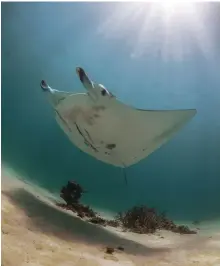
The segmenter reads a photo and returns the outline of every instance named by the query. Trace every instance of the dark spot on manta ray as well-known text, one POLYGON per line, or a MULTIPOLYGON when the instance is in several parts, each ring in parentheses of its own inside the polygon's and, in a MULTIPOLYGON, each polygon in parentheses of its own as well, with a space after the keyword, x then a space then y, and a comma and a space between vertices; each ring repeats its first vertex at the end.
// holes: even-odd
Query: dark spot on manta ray
POLYGON ((102 89, 101 92, 102 96, 105 96, 107 93, 108 92, 104 89, 102 89))
POLYGON ((116 144, 108 144, 107 143, 106 148, 111 150, 115 148, 116 146, 116 144))
POLYGON ((100 115, 95 113, 93 116, 95 117, 93 118, 99 118, 100 116, 100 115))

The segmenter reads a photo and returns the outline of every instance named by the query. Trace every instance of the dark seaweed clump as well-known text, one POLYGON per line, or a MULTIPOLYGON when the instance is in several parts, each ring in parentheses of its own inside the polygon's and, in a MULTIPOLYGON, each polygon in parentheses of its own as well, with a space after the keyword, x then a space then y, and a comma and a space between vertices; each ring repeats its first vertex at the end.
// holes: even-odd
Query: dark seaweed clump
POLYGON ((62 188, 60 192, 60 196, 66 203, 67 204, 57 203, 56 205, 65 209, 70 210, 77 214, 79 217, 83 218, 85 217, 92 218, 96 217, 96 213, 87 205, 84 205, 79 202, 79 201, 82 196, 82 194, 86 192, 79 184, 74 181, 68 181, 67 185, 63 187, 62 188))
POLYGON ((130 209, 123 213, 119 213, 116 218, 117 220, 121 222, 122 226, 123 227, 129 231, 136 232, 134 233, 146 234, 153 233, 157 230, 168 230, 176 233, 185 234, 195 234, 196 232, 191 230, 186 226, 181 225, 179 226, 174 224, 174 222, 166 217, 165 213, 163 213, 159 214, 154 208, 149 208, 146 206, 134 206, 134 207, 130 209))
POLYGON ((80 185, 73 181, 69 181, 67 185, 61 189, 60 195, 66 202, 66 204, 61 203, 57 203, 57 207, 58 206, 65 209, 70 210, 77 214, 81 218, 87 218, 88 221, 94 224, 98 224, 104 226, 121 227, 125 231, 129 231, 141 234, 149 234, 161 229, 171 231, 176 233, 185 234, 196 234, 196 231, 190 230, 187 226, 181 225, 175 225, 173 221, 167 218, 165 213, 158 213, 154 208, 150 208, 146 206, 135 206, 128 210, 122 213, 118 213, 114 220, 108 220, 101 217, 88 206, 81 204, 79 200, 84 192, 85 192, 80 185))

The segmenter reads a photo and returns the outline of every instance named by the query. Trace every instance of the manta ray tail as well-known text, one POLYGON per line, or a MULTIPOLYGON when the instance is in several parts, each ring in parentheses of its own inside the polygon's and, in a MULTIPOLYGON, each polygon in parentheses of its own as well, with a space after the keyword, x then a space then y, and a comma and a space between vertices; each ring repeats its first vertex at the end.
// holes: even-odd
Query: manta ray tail
POLYGON ((125 166, 126 167, 124 164, 123 172, 124 180, 126 185, 128 185, 127 177, 126 172, 125 166))

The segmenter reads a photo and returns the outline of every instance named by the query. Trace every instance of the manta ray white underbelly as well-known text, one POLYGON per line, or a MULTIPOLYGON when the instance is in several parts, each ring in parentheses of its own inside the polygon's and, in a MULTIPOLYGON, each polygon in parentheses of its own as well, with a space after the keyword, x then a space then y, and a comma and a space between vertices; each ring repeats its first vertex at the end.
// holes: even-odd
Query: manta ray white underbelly
POLYGON ((49 99, 54 109, 57 122, 69 138, 73 144, 86 153, 106 163, 123 168, 134 164, 145 158, 163 144, 170 140, 174 134, 178 132, 196 113, 196 109, 186 110, 140 110, 124 104, 117 99, 101 85, 97 85, 90 81, 84 71, 82 70, 85 77, 79 72, 79 76, 83 84, 87 89, 89 93, 85 93, 74 94, 56 91, 50 88, 46 83, 40 86, 48 93, 49 99))

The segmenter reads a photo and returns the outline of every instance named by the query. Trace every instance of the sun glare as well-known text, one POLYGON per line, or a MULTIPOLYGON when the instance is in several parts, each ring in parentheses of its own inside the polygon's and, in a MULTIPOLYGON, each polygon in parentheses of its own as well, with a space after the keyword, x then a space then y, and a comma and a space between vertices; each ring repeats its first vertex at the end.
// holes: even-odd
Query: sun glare
POLYGON ((171 59, 181 60, 190 54, 193 45, 197 45, 204 54, 210 52, 211 48, 210 39, 206 29, 207 25, 197 7, 198 3, 189 1, 174 1, 137 2, 118 3, 111 15, 106 11, 107 17, 98 30, 98 34, 102 34, 105 38, 116 38, 125 40, 132 48, 131 55, 132 58, 136 58, 148 54, 158 54, 164 58, 162 59, 171 59))
POLYGON ((165 13, 170 14, 175 14, 175 12, 177 12, 183 8, 193 8, 193 3, 182 2, 172 1, 165 1, 157 3, 162 9, 165 13))
MULTIPOLYGON (((164 16, 170 18, 176 16, 174 17, 180 16, 184 16, 186 18, 191 15, 192 15, 193 12, 195 12, 195 5, 193 2, 179 1, 163 1, 155 4, 155 8, 157 5, 157 9, 160 9, 160 12, 163 13, 164 16)), ((180 17, 178 18, 181 19, 180 17)))

